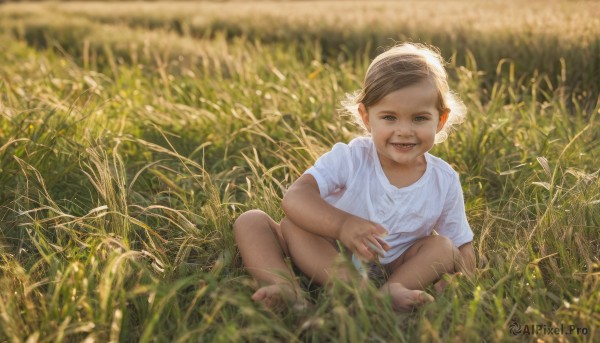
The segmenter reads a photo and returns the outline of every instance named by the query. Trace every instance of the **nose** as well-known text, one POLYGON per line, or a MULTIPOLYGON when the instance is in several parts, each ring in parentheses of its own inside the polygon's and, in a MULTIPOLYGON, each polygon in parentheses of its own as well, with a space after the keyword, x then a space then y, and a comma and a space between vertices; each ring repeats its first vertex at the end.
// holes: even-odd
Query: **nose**
POLYGON ((398 136, 408 136, 412 135, 413 131, 413 129, 411 123, 398 122, 394 130, 394 134, 398 136))

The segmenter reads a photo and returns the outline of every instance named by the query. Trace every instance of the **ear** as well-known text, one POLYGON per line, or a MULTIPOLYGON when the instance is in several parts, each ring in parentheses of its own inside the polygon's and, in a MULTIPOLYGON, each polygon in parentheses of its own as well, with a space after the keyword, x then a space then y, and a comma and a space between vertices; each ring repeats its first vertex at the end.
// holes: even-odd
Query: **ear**
POLYGON ((440 132, 444 126, 448 119, 450 111, 450 109, 446 109, 445 111, 440 114, 439 122, 437 127, 437 131, 435 132, 440 132))
POLYGON ((368 132, 372 132, 371 131, 368 112, 365 105, 363 103, 359 103, 358 108, 359 113, 362 119, 364 125, 368 132))

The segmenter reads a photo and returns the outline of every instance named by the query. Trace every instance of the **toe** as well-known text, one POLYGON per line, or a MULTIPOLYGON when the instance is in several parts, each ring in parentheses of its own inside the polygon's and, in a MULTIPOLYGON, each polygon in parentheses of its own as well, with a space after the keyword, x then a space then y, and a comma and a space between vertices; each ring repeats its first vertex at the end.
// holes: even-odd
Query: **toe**
POLYGON ((419 295, 418 300, 419 298, 418 304, 421 305, 433 302, 435 300, 434 297, 429 294, 425 292, 421 292, 419 295))
POLYGON ((261 288, 254 293, 251 298, 255 301, 260 301, 264 300, 267 296, 267 293, 265 289, 263 288, 261 288))

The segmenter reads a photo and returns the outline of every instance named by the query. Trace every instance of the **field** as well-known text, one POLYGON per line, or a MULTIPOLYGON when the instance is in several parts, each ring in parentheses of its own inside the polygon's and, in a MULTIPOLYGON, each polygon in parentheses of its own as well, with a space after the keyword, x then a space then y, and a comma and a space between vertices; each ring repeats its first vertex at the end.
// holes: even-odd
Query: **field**
POLYGON ((311 342, 562 341, 592 342, 600 340, 600 19, 600 2, 588 1, 432 1, 152 2, 69 2, 3 3, 0 10, 0 342, 68 342, 307 341, 311 342), (347 142, 362 133, 348 117, 337 113, 345 93, 358 89, 370 60, 387 46, 406 40, 437 45, 448 62, 451 85, 468 107, 468 120, 431 152, 449 162, 461 175, 468 218, 474 233, 478 269, 473 279, 454 282, 430 304, 412 313, 396 314, 374 288, 336 283, 331 290, 309 287, 314 307, 304 312, 266 310, 249 299, 256 286, 243 268, 232 234, 232 222, 247 209, 260 208, 279 220, 283 215, 279 205, 286 188, 336 142, 347 142))

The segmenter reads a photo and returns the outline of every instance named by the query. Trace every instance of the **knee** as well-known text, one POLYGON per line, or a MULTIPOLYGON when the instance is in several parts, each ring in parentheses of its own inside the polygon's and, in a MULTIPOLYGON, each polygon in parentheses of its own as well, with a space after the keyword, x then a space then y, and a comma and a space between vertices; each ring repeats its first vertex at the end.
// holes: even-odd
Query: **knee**
POLYGON ((428 238, 433 245, 438 248, 445 252, 452 252, 455 248, 454 244, 451 239, 445 236, 439 235, 433 235, 428 237, 428 238))
POLYGON ((247 230, 249 228, 254 227, 258 223, 263 223, 261 222, 267 223, 269 217, 266 213, 262 211, 257 209, 253 209, 245 212, 240 215, 236 220, 233 225, 233 230, 236 237, 242 232, 247 230))
POLYGON ((426 237, 431 241, 436 243, 433 243, 442 246, 446 246, 451 245, 453 244, 450 238, 447 237, 442 235, 433 235, 426 237))
POLYGON ((438 252, 443 258, 445 260, 452 262, 453 267, 455 259, 459 256, 459 252, 452 241, 452 240, 445 236, 436 235, 426 237, 426 244, 433 250, 438 252))

